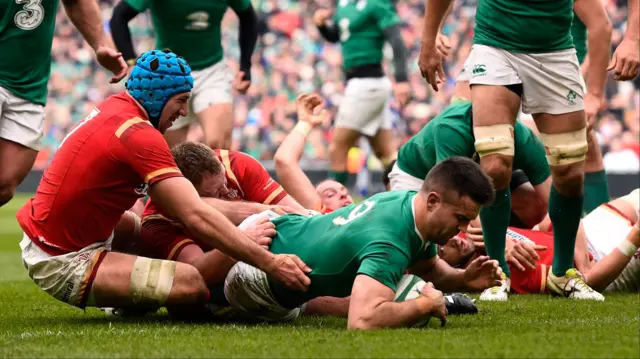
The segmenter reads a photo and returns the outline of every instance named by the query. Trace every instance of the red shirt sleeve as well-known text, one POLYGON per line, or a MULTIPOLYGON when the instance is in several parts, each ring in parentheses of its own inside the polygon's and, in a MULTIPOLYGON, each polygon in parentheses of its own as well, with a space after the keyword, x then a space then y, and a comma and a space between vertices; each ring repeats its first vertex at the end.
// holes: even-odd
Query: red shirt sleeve
POLYGON ((146 121, 137 118, 133 118, 124 122, 118 129, 115 134, 124 150, 124 155, 122 159, 150 186, 159 181, 168 178, 182 176, 182 175, 175 162, 168 146, 161 133, 154 128, 146 121))
POLYGON ((267 204, 276 204, 282 200, 287 194, 281 186, 273 179, 262 165, 252 157, 244 153, 221 150, 220 155, 228 175, 231 179, 236 181, 243 193, 244 200, 267 204))
POLYGON ((516 293, 521 294, 543 293, 546 288, 546 278, 549 268, 547 265, 538 262, 535 269, 527 269, 523 271, 514 266, 509 266, 511 273, 511 290, 516 293))

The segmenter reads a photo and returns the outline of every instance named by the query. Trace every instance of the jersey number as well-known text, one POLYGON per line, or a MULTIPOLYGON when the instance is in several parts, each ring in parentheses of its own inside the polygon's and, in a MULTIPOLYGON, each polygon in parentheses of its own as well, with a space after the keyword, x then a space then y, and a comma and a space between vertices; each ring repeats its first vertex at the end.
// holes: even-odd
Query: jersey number
POLYGON ((96 108, 94 108, 90 114, 80 123, 67 134, 60 144, 59 148, 61 148, 65 141, 77 130, 83 125, 96 116, 101 112, 96 108))
POLYGON ((23 30, 32 30, 38 27, 42 23, 44 16, 44 8, 40 4, 42 0, 15 0, 16 4, 24 4, 23 9, 17 12, 14 17, 14 21, 17 27, 23 30))
POLYGON ((340 226, 345 225, 362 216, 373 208, 376 203, 372 201, 366 200, 363 203, 355 207, 349 214, 347 218, 340 216, 333 219, 333 224, 340 226))
POLYGON ((343 42, 347 41, 351 35, 349 31, 350 20, 347 18, 341 18, 338 23, 340 30, 340 41, 343 42))

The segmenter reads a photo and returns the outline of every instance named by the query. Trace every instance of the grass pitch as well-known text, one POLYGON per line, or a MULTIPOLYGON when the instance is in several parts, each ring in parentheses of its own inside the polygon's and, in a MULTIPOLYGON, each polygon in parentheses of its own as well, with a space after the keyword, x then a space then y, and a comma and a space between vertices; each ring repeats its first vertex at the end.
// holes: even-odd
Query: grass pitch
POLYGON ((361 332, 345 331, 346 320, 333 318, 304 318, 287 325, 248 325, 190 324, 170 321, 165 311, 141 320, 131 320, 108 317, 100 311, 91 307, 85 312, 59 302, 45 294, 30 281, 20 260, 18 244, 22 235, 13 215, 27 197, 21 196, 0 209, 0 357, 86 357, 107 358, 124 357, 243 357, 295 358, 308 357, 374 357, 378 358, 407 357, 517 358, 566 357, 640 358, 640 294, 609 295, 604 303, 580 302, 552 298, 548 296, 511 296, 507 303, 480 303, 480 314, 473 316, 450 316, 447 325, 442 329, 434 319, 426 329, 408 329, 361 332))

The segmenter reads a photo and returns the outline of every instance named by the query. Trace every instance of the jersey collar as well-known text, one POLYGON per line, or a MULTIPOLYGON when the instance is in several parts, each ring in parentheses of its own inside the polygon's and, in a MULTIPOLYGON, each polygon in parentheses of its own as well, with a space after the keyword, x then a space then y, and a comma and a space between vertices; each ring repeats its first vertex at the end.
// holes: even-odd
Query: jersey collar
POLYGON ((423 243, 425 242, 425 241, 418 229, 416 222, 415 206, 415 202, 417 195, 414 195, 411 201, 411 207, 413 218, 414 225, 414 229, 416 233, 423 243))

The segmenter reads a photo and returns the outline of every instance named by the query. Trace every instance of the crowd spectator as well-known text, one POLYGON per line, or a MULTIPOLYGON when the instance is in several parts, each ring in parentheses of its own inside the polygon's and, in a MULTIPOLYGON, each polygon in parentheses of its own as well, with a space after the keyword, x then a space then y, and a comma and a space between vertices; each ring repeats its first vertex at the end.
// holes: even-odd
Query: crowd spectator
MULTIPOLYGON (((232 149, 246 152, 260 160, 272 159, 274 153, 286 134, 292 129, 296 121, 293 101, 299 92, 318 92, 324 97, 330 110, 324 125, 310 135, 304 157, 305 161, 327 160, 327 144, 331 136, 331 122, 341 98, 344 87, 339 46, 324 41, 312 23, 312 14, 318 6, 329 6, 330 0, 252 0, 260 18, 260 36, 253 59, 253 82, 248 94, 236 98, 232 149)), ((107 96, 122 90, 123 84, 110 85, 106 74, 93 60, 91 50, 61 11, 58 15, 52 53, 53 59, 42 151, 36 163, 37 168, 45 167, 63 138, 93 107, 107 96)), ((424 0, 397 0, 396 7, 403 24, 402 36, 409 51, 409 69, 414 100, 402 111, 395 110, 394 126, 398 145, 417 132, 449 103, 455 80, 471 47, 475 14, 476 0, 459 0, 442 31, 452 39, 453 50, 445 65, 446 82, 440 92, 434 93, 421 77, 417 64, 424 7, 424 0)), ((640 151, 639 135, 640 79, 630 82, 617 82, 610 78, 606 90, 606 99, 595 126, 598 138, 605 154, 605 165, 612 170, 638 171, 640 151)), ((229 10, 223 21, 223 45, 228 63, 235 73, 239 55, 237 17, 229 10)), ((153 31, 148 13, 135 18, 130 24, 138 54, 154 46, 153 31)), ((613 25, 612 46, 617 46, 621 39, 626 25, 626 1, 604 0, 613 25)), ((116 0, 100 0, 106 27, 116 0)), ((378 162, 361 153, 363 163, 370 167, 379 167, 378 162)), ((197 125, 190 134, 190 139, 198 139, 200 135, 197 125)), ((389 47, 385 53, 389 60, 393 55, 389 47)))

